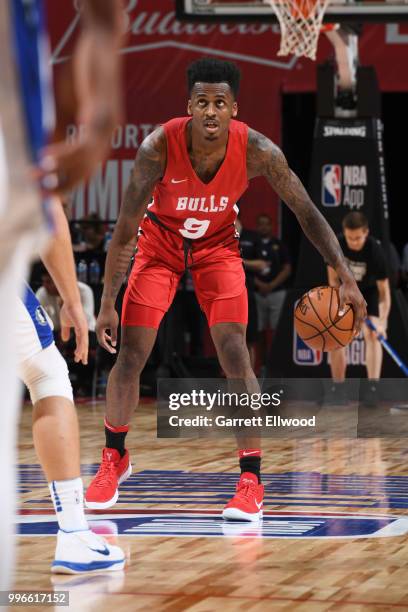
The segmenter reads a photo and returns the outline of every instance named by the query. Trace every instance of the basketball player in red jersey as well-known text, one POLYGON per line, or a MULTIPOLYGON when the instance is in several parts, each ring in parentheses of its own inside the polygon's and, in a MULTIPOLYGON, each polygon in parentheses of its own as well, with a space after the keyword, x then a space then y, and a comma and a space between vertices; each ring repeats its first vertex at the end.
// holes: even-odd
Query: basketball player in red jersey
MULTIPOLYGON (((104 291, 97 326, 98 341, 108 352, 115 353, 118 322, 115 301, 129 264, 139 230, 137 253, 124 300, 122 315, 122 341, 117 361, 109 376, 105 422, 106 446, 103 451, 102 463, 86 494, 86 505, 91 508, 103 509, 112 506, 118 498, 118 485, 132 473, 129 457, 124 444, 130 418, 139 400, 139 376, 153 347, 160 322, 172 302, 180 278, 188 265, 192 275, 198 300, 207 318, 220 363, 228 378, 256 382, 245 341, 247 318, 247 296, 244 273, 234 226, 237 210, 235 203, 245 190, 249 179, 263 175, 282 199, 295 213, 305 233, 341 279, 341 304, 352 303, 356 314, 356 332, 360 328, 366 313, 364 300, 345 261, 336 236, 310 199, 300 181, 289 168, 282 152, 269 139, 235 119, 238 112, 236 98, 241 74, 234 64, 214 59, 202 59, 189 66, 188 73, 189 99, 188 116, 169 121, 144 140, 137 154, 132 175, 110 245, 106 263, 104 291)), ((241 473, 236 494, 223 511, 224 518, 256 520, 262 516, 263 487, 260 483, 261 453, 258 440, 252 438, 240 443, 239 454, 241 473)))

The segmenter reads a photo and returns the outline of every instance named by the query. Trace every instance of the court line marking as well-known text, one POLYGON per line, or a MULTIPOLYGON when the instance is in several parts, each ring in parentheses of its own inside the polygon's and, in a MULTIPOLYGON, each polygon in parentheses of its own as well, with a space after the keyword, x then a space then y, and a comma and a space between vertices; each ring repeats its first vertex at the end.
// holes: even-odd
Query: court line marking
MULTIPOLYGON (((196 513, 189 515, 182 513, 151 513, 145 512, 140 518, 151 518, 153 523, 148 527, 143 523, 116 535, 120 537, 207 537, 238 537, 242 535, 238 533, 221 533, 224 527, 229 525, 229 521, 224 521, 219 513, 206 514, 196 513), (170 524, 166 527, 171 529, 170 533, 163 528, 161 532, 154 529, 149 532, 152 527, 160 527, 156 520, 177 519, 177 517, 186 518, 185 524, 170 524), (203 520, 204 522, 213 517, 214 528, 218 529, 217 533, 211 533, 205 530, 200 530, 197 521, 203 520), (189 525, 188 518, 193 522, 189 525)), ((383 520, 392 522, 379 528, 374 532, 358 534, 358 533, 335 535, 312 535, 306 537, 309 539, 338 540, 351 540, 371 538, 408 536, 408 516, 393 516, 381 517, 373 515, 366 517, 349 513, 336 518, 346 519, 350 522, 365 520, 370 520, 378 521, 383 520)), ((261 531, 252 533, 253 536, 267 539, 271 538, 288 539, 303 538, 302 534, 294 535, 279 534, 274 536, 267 533, 268 528, 275 523, 282 521, 270 521, 260 522, 252 526, 258 526, 261 531), (264 535, 262 531, 263 525, 266 530, 264 535)), ((48 523, 57 523, 56 517, 50 518, 49 514, 42 515, 16 516, 17 524, 22 525, 48 523)), ((132 516, 136 520, 137 516, 124 513, 115 515, 105 514, 87 517, 96 522, 106 520, 131 520, 132 516)), ((16 537, 45 537, 50 534, 38 533, 16 533, 16 537)), ((275 518, 303 518, 303 516, 287 516, 283 511, 275 518)), ((304 516, 305 520, 313 518, 329 518, 317 514, 312 517, 304 516)), ((274 519, 273 515, 265 518, 274 519)))
MULTIPOLYGON (((116 514, 125 516, 151 515, 176 514, 194 516, 198 516, 203 514, 214 515, 218 513, 213 509, 206 509, 193 511, 186 509, 161 509, 149 508, 143 509, 111 508, 108 513, 104 510, 85 510, 86 516, 90 517, 94 516, 99 518, 103 517, 108 518, 116 514)), ((337 517, 346 517, 351 515, 351 513, 346 511, 326 512, 308 512, 307 510, 299 511, 283 511, 265 511, 263 514, 267 516, 296 516, 337 517)), ((24 516, 27 515, 55 515, 54 509, 47 508, 29 509, 23 508, 18 511, 18 515, 24 516)), ((401 518, 407 518, 408 515, 404 515, 369 513, 358 513, 358 517, 367 518, 382 518, 387 519, 392 518, 396 519, 401 518)), ((357 513, 353 512, 352 515, 356 516, 357 513)))

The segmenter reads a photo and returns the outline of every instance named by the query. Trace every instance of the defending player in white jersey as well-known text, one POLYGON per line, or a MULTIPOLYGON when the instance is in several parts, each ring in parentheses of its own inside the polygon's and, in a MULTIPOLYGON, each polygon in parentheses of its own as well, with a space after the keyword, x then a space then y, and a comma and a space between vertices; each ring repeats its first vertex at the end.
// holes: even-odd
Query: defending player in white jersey
MULTIPOLYGON (((78 423, 67 366, 55 344, 49 317, 27 284, 23 299, 18 298, 17 309, 18 324, 17 341, 19 376, 28 387, 33 405, 33 438, 36 451, 48 482, 59 526, 55 557, 51 570, 56 573, 74 573, 123 569, 125 556, 120 548, 108 544, 100 537, 90 531, 84 513, 82 480, 80 476, 80 457, 78 423)), ((69 229, 62 207, 58 204, 56 208, 59 232, 42 258, 60 293, 63 303, 61 310, 62 339, 69 339, 69 327, 74 327, 76 338, 75 360, 86 363, 88 354, 88 329, 79 294, 69 229)))
POLYGON ((14 556, 13 536, 16 486, 14 467, 19 398, 17 378, 16 327, 17 323, 15 303, 22 290, 22 281, 26 275, 34 246, 38 247, 40 230, 45 234, 50 221, 44 194, 69 190, 78 182, 90 176, 109 149, 111 133, 117 121, 120 95, 118 61, 118 49, 120 41, 120 0, 85 0, 81 1, 83 28, 77 44, 74 60, 74 86, 77 102, 77 120, 85 127, 83 139, 73 144, 63 142, 49 145, 47 141, 53 121, 51 82, 51 63, 47 54, 47 33, 43 0, 1 0, 0 5, 0 294, 0 390, 2 397, 2 427, 0 431, 0 464, 2 468, 2 494, 0 502, 0 541, 2 545, 0 560, 0 591, 9 588, 14 556))

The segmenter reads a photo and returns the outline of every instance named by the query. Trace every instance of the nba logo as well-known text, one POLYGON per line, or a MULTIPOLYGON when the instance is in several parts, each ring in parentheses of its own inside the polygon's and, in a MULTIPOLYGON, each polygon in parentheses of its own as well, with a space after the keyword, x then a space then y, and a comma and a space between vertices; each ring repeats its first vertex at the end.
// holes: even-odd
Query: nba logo
MULTIPOLYGON (((306 343, 299 337, 293 323, 293 360, 296 365, 305 366, 317 366, 321 364, 323 359, 323 351, 315 349, 308 347, 306 343)), ((297 300, 294 305, 294 311, 297 305, 300 300, 297 300)))
POLYGON ((336 164, 325 164, 322 169, 322 206, 331 207, 339 206, 341 203, 341 175, 342 173, 341 166, 336 164))

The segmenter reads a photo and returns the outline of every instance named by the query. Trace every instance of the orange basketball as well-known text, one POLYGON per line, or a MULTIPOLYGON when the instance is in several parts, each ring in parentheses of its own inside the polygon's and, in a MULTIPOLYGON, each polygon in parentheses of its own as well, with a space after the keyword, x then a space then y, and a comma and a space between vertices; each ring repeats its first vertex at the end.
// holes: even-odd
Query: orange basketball
POLYGON ((339 295, 337 289, 329 286, 320 286, 312 289, 302 296, 295 309, 295 325, 297 333, 310 348, 326 351, 331 351, 348 345, 353 338, 354 320, 354 312, 351 306, 347 305, 344 313, 341 317, 338 312, 339 308, 339 295))

